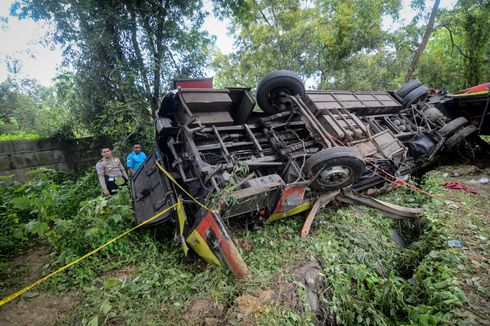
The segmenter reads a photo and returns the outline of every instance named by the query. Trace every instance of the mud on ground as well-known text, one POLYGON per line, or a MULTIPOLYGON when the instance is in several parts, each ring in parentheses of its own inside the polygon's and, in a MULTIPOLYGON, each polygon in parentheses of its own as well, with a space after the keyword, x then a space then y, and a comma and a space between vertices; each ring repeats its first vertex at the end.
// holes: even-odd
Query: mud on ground
MULTIPOLYGON (((5 305, 0 308, 0 325, 36 326, 37 325, 53 325, 63 320, 76 304, 76 300, 71 294, 56 295, 44 292, 38 288, 34 288, 22 296, 5 305)), ((11 277, 2 283, 1 292, 3 297, 8 295, 37 280, 43 276, 44 266, 48 263, 49 247, 43 246, 31 250, 26 254, 15 258, 12 262, 12 272, 11 277)))

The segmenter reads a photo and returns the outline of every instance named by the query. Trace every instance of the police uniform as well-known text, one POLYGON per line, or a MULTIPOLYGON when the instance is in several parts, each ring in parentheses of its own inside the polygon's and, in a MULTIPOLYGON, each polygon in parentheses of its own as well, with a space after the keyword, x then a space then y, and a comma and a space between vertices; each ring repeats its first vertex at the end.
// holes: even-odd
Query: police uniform
POLYGON ((103 158, 96 163, 96 169, 101 187, 104 189, 107 188, 111 194, 114 194, 119 188, 117 180, 123 178, 127 184, 128 176, 122 164, 118 158, 111 157, 110 159, 103 158))

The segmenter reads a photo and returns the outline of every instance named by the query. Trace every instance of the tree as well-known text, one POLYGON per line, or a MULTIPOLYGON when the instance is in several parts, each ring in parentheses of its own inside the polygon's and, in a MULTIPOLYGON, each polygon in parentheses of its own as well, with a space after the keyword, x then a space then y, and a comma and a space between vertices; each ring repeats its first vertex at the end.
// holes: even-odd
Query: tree
POLYGON ((490 16, 490 5, 489 1, 465 0, 459 0, 453 9, 441 11, 440 16, 425 50, 420 58, 420 62, 415 72, 417 78, 429 85, 455 91, 489 81, 490 77, 490 27, 488 23, 490 16))
POLYGON ((416 51, 410 64, 407 72, 405 78, 405 82, 407 82, 411 79, 414 72, 417 66, 419 60, 426 46, 432 32, 437 14, 439 5, 441 0, 435 0, 433 7, 431 11, 429 19, 425 29, 424 35, 420 44, 416 51))
MULTIPOLYGON (((415 71, 416 78, 420 80, 428 86, 447 90, 452 92, 461 89, 464 82, 464 64, 461 56, 452 45, 447 31, 437 27, 433 32, 431 37, 415 71)), ((460 42, 459 36, 455 41, 460 42)))
POLYGON ((274 69, 287 69, 297 71, 306 80, 310 80, 322 87, 358 87, 357 80, 352 79, 354 75, 345 73, 351 69, 353 63, 366 63, 365 56, 388 52, 385 46, 385 40, 390 34, 382 30, 382 20, 385 15, 396 17, 401 3, 396 0, 389 1, 377 0, 371 1, 351 0, 347 1, 329 0, 302 1, 298 0, 277 1, 269 0, 248 0, 226 1, 215 0, 218 12, 224 16, 231 16, 232 30, 238 37, 236 44, 237 52, 226 56, 219 54, 213 64, 217 72, 217 81, 221 84, 237 84, 246 86, 255 85, 259 78, 274 69))
POLYGON ((201 28, 205 14, 200 0, 153 0, 149 1, 135 0, 22 0, 15 4, 11 11, 20 17, 30 16, 35 19, 46 19, 56 22, 55 41, 63 45, 65 58, 75 71, 72 80, 78 94, 74 110, 89 129, 96 133, 112 134, 119 138, 135 133, 144 133, 159 105, 163 90, 170 88, 172 79, 177 78, 201 76, 208 60, 208 50, 213 41, 201 28))
POLYGON ((45 137, 51 136, 59 131, 62 126, 66 125, 70 117, 64 106, 58 101, 54 87, 45 87, 40 85, 35 81, 27 79, 18 80, 9 78, 0 84, 0 134, 16 134, 20 132, 29 133, 33 133, 45 137))
POLYGON ((465 82, 464 87, 472 86, 488 80, 490 77, 490 28, 489 24, 490 18, 490 2, 486 0, 460 0, 456 7, 461 18, 459 18, 463 26, 464 34, 465 52, 460 53, 463 55, 465 63, 465 82))

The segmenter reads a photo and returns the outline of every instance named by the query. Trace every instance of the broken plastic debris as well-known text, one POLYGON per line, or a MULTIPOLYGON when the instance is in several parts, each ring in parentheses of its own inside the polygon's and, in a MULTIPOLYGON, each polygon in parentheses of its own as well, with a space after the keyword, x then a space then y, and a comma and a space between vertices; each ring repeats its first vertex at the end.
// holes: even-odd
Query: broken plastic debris
POLYGON ((462 247, 462 243, 461 240, 448 240, 447 244, 448 244, 449 247, 453 247, 458 248, 462 247))
POLYGON ((478 184, 485 184, 489 183, 489 178, 488 178, 483 177, 479 179, 477 180, 473 180, 475 179, 468 181, 469 183, 478 184))

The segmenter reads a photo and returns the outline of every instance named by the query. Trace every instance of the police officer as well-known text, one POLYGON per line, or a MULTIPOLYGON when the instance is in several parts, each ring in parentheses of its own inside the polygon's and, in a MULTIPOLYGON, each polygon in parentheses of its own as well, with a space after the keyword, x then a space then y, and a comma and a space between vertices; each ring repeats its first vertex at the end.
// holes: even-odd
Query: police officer
POLYGON ((121 185, 126 184, 128 180, 128 176, 122 164, 118 158, 112 157, 112 152, 111 148, 107 147, 101 148, 101 153, 103 157, 96 165, 96 169, 101 187, 105 196, 108 196, 115 193, 121 185))
POLYGON ((127 157, 127 166, 129 169, 129 173, 132 177, 133 176, 142 164, 146 158, 146 153, 142 152, 141 145, 138 143, 134 143, 133 146, 133 150, 127 157))

